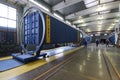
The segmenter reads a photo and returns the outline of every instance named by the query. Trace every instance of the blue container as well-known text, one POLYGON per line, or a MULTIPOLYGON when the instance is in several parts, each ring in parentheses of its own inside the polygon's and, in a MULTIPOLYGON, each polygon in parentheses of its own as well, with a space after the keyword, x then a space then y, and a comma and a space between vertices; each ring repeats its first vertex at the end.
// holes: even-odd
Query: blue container
MULTIPOLYGON (((44 44, 50 44, 64 43, 79 42, 80 38, 80 32, 64 23, 50 16, 49 15, 50 19, 49 17, 50 21, 50 27, 49 31, 50 37, 50 41, 51 42, 47 43, 46 40, 45 38, 44 44)), ((25 23, 24 27, 25 25, 24 30, 24 42, 27 44, 33 44, 38 45, 40 42, 42 35, 42 22, 39 14, 37 13, 39 12, 36 12, 32 13, 28 15, 24 18, 25 23)), ((47 18, 45 17, 48 15, 44 14, 45 23, 47 18)), ((45 36, 46 38, 46 35, 45 36)))
POLYGON ((24 19, 25 24, 24 25, 24 40, 25 44, 37 44, 35 45, 39 44, 39 18, 41 17, 38 16, 38 12, 33 12, 35 13, 32 13, 26 16, 24 19), (37 39, 37 40, 36 41, 36 39, 37 39))
POLYGON ((111 44, 115 44, 115 35, 113 35, 109 37, 109 42, 110 40, 111 44))
POLYGON ((51 35, 50 39, 51 37, 50 42, 51 44, 64 43, 77 42, 78 42, 78 36, 79 32, 75 29, 60 21, 52 17, 50 17, 50 37, 51 35))

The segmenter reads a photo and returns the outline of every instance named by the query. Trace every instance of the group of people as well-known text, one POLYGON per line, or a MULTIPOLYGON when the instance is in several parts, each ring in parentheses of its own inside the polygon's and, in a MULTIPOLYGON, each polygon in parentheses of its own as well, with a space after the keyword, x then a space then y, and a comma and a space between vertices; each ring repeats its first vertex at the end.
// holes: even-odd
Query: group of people
MULTIPOLYGON (((96 47, 98 47, 100 43, 100 42, 97 38, 96 43, 96 47)), ((106 40, 105 45, 106 43, 106 47, 109 47, 109 40, 106 40)), ((86 48, 88 44, 86 40, 84 40, 84 45, 86 48)))
MULTIPOLYGON (((100 42, 97 38, 96 43, 96 47, 99 47, 97 46, 101 43, 100 42)), ((105 45, 106 43, 106 47, 109 47, 109 40, 106 40, 105 45)))

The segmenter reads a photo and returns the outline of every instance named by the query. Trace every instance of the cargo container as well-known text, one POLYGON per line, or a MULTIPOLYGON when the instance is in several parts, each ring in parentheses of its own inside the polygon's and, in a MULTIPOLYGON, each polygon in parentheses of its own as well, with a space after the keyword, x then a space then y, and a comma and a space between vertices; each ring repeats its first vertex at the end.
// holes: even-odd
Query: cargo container
MULTIPOLYGON (((56 44, 60 43, 58 44, 67 43, 79 43, 81 39, 80 35, 82 34, 81 32, 64 23, 44 13, 43 13, 45 21, 46 26, 45 26, 46 28, 44 44, 56 44)), ((24 17, 24 40, 25 44, 27 44, 30 45, 28 44, 38 45, 40 42, 42 34, 42 22, 39 14, 37 11, 32 13, 24 17)))

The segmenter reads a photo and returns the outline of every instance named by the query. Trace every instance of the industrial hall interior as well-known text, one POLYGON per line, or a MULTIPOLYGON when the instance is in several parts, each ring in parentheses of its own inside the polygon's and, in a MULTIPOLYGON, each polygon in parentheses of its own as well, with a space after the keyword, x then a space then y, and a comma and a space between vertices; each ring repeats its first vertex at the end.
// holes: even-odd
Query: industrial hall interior
POLYGON ((0 80, 120 80, 120 0, 0 0, 0 80))

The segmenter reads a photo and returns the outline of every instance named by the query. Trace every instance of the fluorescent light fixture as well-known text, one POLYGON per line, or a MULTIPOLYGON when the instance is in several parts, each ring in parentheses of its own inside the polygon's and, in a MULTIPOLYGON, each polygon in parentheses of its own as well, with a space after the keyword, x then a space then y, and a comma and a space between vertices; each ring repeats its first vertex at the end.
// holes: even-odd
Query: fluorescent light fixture
POLYGON ((90 29, 87 29, 87 32, 90 32, 90 29))
POLYGON ((113 26, 111 26, 107 29, 110 30, 115 27, 113 26))
POLYGON ((105 10, 107 11, 101 11, 100 14, 105 14, 110 12, 110 10, 105 10))
POLYGON ((83 18, 82 20, 78 20, 77 22, 80 23, 84 22, 83 18))
POLYGON ((71 25, 71 22, 67 20, 65 22, 70 25, 71 25))
POLYGON ((97 13, 94 13, 90 14, 90 16, 94 16, 99 14, 97 13))
POLYGON ((64 20, 63 17, 62 17, 56 13, 53 14, 53 15, 62 20, 64 20))
POLYGON ((116 23, 112 23, 113 27, 115 24, 116 23))
POLYGON ((98 31, 102 31, 100 30, 103 28, 99 27, 97 29, 98 31))
POLYGON ((102 5, 98 5, 98 7, 97 11, 103 11, 105 8, 105 4, 100 4, 102 5))
POLYGON ((102 25, 99 25, 98 28, 100 27, 101 29, 102 25))
POLYGON ((87 8, 97 5, 98 5, 98 1, 95 1, 88 4, 85 4, 87 8))
POLYGON ((77 26, 73 25, 74 28, 77 28, 75 27, 77 26))
POLYGON ((112 30, 111 26, 109 29, 108 27, 108 30, 112 30))
POLYGON ((113 1, 115 0, 100 0, 100 3, 104 3, 113 1))
POLYGON ((97 0, 84 0, 85 4, 88 4, 95 1, 97 0))
POLYGON ((106 35, 108 34, 103 34, 106 35))
POLYGON ((50 12, 50 10, 41 4, 33 0, 28 0, 31 2, 45 10, 49 12, 50 12))
POLYGON ((102 24, 103 22, 102 21, 98 21, 98 24, 102 24))
POLYGON ((80 25, 82 26, 86 26, 85 22, 84 24, 80 25))
POLYGON ((115 22, 119 22, 119 20, 115 20, 115 22))
POLYGON ((98 19, 103 19, 103 16, 101 15, 99 15, 98 19))

